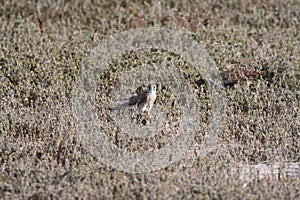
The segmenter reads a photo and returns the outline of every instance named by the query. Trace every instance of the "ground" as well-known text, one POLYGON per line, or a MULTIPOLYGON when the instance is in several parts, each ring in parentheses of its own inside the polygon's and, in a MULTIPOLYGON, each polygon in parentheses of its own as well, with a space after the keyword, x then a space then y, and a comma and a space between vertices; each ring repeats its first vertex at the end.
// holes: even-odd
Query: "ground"
MULTIPOLYGON (((300 3, 296 0, 287 1, 273 0, 256 1, 254 0, 166 1, 21 1, 0 1, 1 32, 0 67, 0 198, 6 199, 27 198, 46 198, 63 199, 86 198, 127 199, 300 199, 299 163, 300 159, 300 43, 300 3), (142 28, 156 26, 188 31, 194 40, 201 43, 213 60, 222 80, 226 103, 226 108, 223 125, 218 133, 218 146, 204 156, 199 156, 199 151, 192 152, 188 157, 163 168, 147 173, 131 173, 116 169, 100 161, 99 157, 91 152, 78 137, 77 121, 72 108, 74 89, 77 85, 79 75, 91 51, 104 39, 113 34, 136 28, 142 28)), ((95 90, 96 114, 99 119, 120 124, 119 118, 107 117, 107 113, 111 110, 110 100, 120 81, 128 79, 140 66, 169 65, 186 79, 188 87, 195 92, 199 105, 198 110, 189 110, 201 119, 192 145, 201 145, 207 133, 212 112, 211 101, 213 97, 202 74, 193 70, 188 62, 172 52, 159 52, 155 50, 142 50, 124 55, 111 63, 99 78, 95 90)), ((158 97, 153 109, 164 108, 164 118, 171 124, 171 129, 164 129, 148 140, 117 135, 121 131, 113 126, 103 129, 109 140, 117 146, 126 150, 146 152, 164 147, 175 134, 185 110, 175 103, 178 98, 170 85, 158 80, 158 97)), ((133 109, 133 122, 142 127, 155 122, 155 117, 137 115, 133 109)), ((138 92, 146 87, 147 82, 131 88, 123 87, 130 92, 138 92)))

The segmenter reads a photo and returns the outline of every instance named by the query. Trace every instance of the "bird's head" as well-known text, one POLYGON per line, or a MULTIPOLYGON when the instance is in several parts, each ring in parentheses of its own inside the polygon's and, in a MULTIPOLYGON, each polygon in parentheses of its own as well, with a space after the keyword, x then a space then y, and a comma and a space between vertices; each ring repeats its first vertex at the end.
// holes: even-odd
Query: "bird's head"
POLYGON ((150 93, 154 92, 155 94, 156 90, 156 85, 151 83, 148 85, 148 92, 150 93))

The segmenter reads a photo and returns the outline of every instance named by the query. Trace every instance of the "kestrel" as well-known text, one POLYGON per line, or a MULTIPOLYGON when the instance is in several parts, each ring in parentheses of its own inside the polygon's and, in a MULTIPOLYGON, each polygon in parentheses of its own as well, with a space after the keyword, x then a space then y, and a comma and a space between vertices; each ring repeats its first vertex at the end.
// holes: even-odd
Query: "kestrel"
POLYGON ((129 102, 129 106, 135 105, 139 106, 138 107, 141 111, 142 112, 150 113, 151 110, 156 99, 156 85, 150 83, 148 86, 147 90, 146 90, 139 94, 136 94, 130 97, 129 102))

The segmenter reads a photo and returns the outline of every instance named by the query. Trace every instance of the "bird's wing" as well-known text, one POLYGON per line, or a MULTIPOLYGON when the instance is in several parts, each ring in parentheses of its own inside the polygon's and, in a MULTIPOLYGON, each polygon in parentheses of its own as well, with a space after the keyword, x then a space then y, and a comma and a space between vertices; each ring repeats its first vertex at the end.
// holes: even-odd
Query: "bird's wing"
POLYGON ((129 101, 129 105, 136 105, 134 104, 145 102, 147 99, 147 93, 145 92, 143 92, 137 95, 133 95, 132 97, 130 97, 129 101))
POLYGON ((129 105, 135 105, 139 100, 139 96, 138 95, 134 95, 130 97, 129 101, 129 105))

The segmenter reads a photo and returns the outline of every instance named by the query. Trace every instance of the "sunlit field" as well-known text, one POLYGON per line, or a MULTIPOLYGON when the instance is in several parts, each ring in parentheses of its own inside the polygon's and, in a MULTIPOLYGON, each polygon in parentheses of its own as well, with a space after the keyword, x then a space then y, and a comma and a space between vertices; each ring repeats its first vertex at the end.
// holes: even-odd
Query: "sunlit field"
MULTIPOLYGON (((261 1, 250 0, 170 1, 77 1, 13 1, 0 1, 0 35, 1 39, 0 66, 0 199, 73 199, 77 198, 104 199, 300 199, 300 34, 300 2, 279 0, 261 1), (190 63, 178 54, 154 49, 143 49, 125 54, 110 62, 95 80, 93 113, 97 118, 102 131, 112 145, 129 152, 149 153, 161 149, 177 136, 186 115, 196 117, 199 123, 195 128, 187 156, 168 165, 152 171, 133 173, 122 170, 102 161, 99 153, 91 151, 79 137, 79 128, 78 114, 73 94, 79 94, 78 83, 92 51, 105 39, 125 31, 153 26, 167 28, 177 31, 186 31, 190 38, 202 45, 214 62, 222 85, 224 107, 222 117, 222 124, 218 129, 214 147, 204 155, 195 149, 202 147, 207 136, 214 110, 212 102, 216 95, 211 92, 204 74, 194 69, 190 63), (142 115, 133 107, 120 110, 114 97, 123 91, 127 103, 127 95, 146 89, 148 82, 147 75, 155 77, 157 97, 151 113, 142 115), (180 95, 174 88, 186 91, 187 98, 193 96, 198 109, 177 103, 180 95), (138 137, 141 128, 152 130, 150 138, 138 137), (145 81, 133 81, 145 74, 145 81), (155 69, 164 70, 161 76, 156 74, 155 69)), ((91 140, 92 144, 102 146, 101 141, 91 140)))

